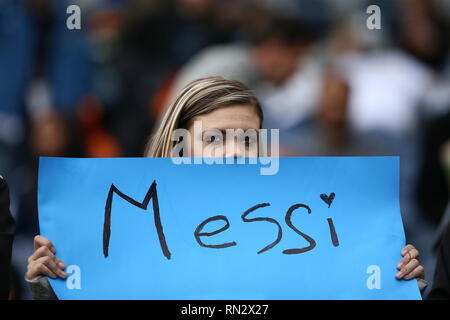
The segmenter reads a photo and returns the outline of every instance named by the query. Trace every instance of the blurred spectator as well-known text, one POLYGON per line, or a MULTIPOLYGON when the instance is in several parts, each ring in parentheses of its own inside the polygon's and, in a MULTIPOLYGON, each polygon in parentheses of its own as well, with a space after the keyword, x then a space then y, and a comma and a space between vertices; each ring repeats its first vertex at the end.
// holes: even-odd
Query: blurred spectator
MULTIPOLYGON (((13 265, 16 269, 17 274, 22 275, 26 272, 24 262, 32 250, 33 237, 39 233, 39 229, 37 203, 37 189, 39 156, 69 156, 80 157, 84 156, 79 139, 80 135, 77 127, 71 122, 70 117, 65 116, 55 111, 50 111, 47 113, 43 113, 30 124, 30 137, 26 145, 28 149, 25 154, 24 163, 9 174, 17 181, 20 181, 20 188, 16 189, 15 197, 17 202, 15 209, 16 214, 17 232, 14 244, 13 253, 13 265)), ((19 298, 29 297, 29 292, 24 281, 23 275, 15 278, 19 282, 15 284, 15 295, 23 294, 25 296, 15 296, 19 298)))
POLYGON ((442 116, 434 117, 426 121, 423 126, 422 135, 423 152, 424 158, 422 162, 417 190, 416 192, 418 203, 422 211, 429 218, 435 223, 439 222, 448 202, 450 193, 449 176, 449 167, 445 159, 446 154, 444 152, 446 146, 450 140, 450 112, 442 116))
POLYGON ((9 193, 8 186, 4 180, 0 175, 0 301, 8 298, 10 289, 10 285, 11 265, 10 267, 11 259, 12 246, 15 230, 15 224, 9 209, 9 193))
POLYGON ((347 78, 352 89, 352 94, 350 98, 350 118, 351 124, 357 131, 382 130, 398 136, 405 136, 414 132, 417 128, 418 117, 419 113, 418 106, 427 89, 432 86, 432 73, 428 68, 417 62, 401 51, 384 49, 374 51, 349 53, 341 56, 339 61, 342 72, 347 78))
POLYGON ((152 100, 184 63, 200 50, 212 44, 229 42, 233 35, 233 30, 220 23, 219 1, 213 0, 161 0, 159 1, 132 1, 126 6, 118 44, 112 60, 116 67, 121 83, 122 94, 118 102, 118 106, 111 118, 113 132, 123 149, 125 156, 138 156, 142 154, 145 140, 151 132, 153 125, 154 115, 150 108, 152 100), (127 131, 130 126, 134 131, 132 135, 127 131))
POLYGON ((320 90, 322 72, 320 62, 317 57, 312 55, 310 49, 313 37, 309 30, 296 20, 275 19, 271 24, 259 32, 254 32, 252 36, 252 45, 251 54, 252 60, 260 77, 260 81, 254 84, 254 90, 262 104, 265 117, 265 127, 285 129, 291 127, 310 114, 317 101, 320 90))
POLYGON ((394 28, 394 36, 397 40, 400 48, 411 54, 420 61, 438 71, 443 69, 443 65, 447 56, 449 36, 448 26, 437 12, 435 6, 432 1, 424 0, 397 0, 398 8, 399 18, 394 28))
POLYGON ((348 117, 349 98, 351 94, 350 87, 343 77, 339 75, 336 71, 330 71, 325 74, 323 84, 317 106, 313 114, 309 116, 303 121, 289 130, 284 131, 285 137, 283 140, 286 155, 307 156, 342 156, 385 155, 390 153, 386 147, 379 143, 368 134, 356 134, 350 125, 348 117))
MULTIPOLYGON (((36 200, 37 157, 43 152, 53 155, 63 155, 57 152, 62 150, 68 136, 66 123, 54 117, 46 118, 53 109, 68 120, 72 126, 76 106, 80 98, 90 90, 90 77, 89 48, 86 35, 82 30, 68 30, 66 26, 66 10, 68 1, 50 0, 5 0, 0 3, 0 77, 0 169, 8 180, 11 192, 11 211, 17 223, 17 231, 13 251, 12 263, 18 273, 23 274, 27 255, 32 247, 30 240, 38 231, 36 200), (31 147, 37 155, 30 157, 31 147)), ((16 298, 25 298, 27 293, 16 286, 16 298)))
POLYGON ((314 38, 303 24, 294 18, 278 17, 267 18, 264 11, 259 13, 268 21, 268 25, 250 28, 246 37, 251 42, 239 42, 234 44, 211 47, 201 52, 180 71, 175 82, 172 92, 179 90, 187 83, 196 78, 217 75, 230 79, 236 79, 245 83, 254 90, 261 102, 265 115, 264 126, 274 128, 286 129, 296 124, 311 112, 317 101, 320 90, 322 70, 316 54, 311 49, 311 44, 314 38))
POLYGON ((28 130, 26 126, 36 120, 41 113, 51 109, 56 109, 67 115, 73 115, 77 102, 89 89, 90 83, 88 49, 85 35, 80 31, 69 31, 65 25, 67 1, 41 0, 27 0, 21 1, 5 0, 0 5, 0 47, 9 49, 0 51, 0 94, 1 98, 0 109, 0 168, 8 179, 12 192, 12 206, 15 207, 15 195, 20 194, 25 182, 15 179, 20 167, 25 164, 25 160, 28 130), (29 99, 26 98, 28 92, 29 99))
POLYGON ((444 231, 441 238, 438 250, 436 266, 431 290, 428 295, 426 299, 443 299, 447 300, 450 299, 450 223, 447 223, 444 231))

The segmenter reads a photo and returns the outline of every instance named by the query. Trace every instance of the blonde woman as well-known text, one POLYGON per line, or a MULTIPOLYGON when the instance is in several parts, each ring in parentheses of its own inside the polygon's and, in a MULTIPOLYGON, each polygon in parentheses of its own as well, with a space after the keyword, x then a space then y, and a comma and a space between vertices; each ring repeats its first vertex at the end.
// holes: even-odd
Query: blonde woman
MULTIPOLYGON (((158 129, 152 138, 144 156, 151 157, 163 157, 197 155, 204 155, 207 149, 209 156, 218 157, 255 157, 259 155, 257 141, 247 141, 243 144, 236 144, 235 141, 218 140, 218 137, 226 137, 224 133, 228 129, 247 131, 252 130, 259 131, 263 121, 263 114, 259 102, 250 90, 240 82, 228 80, 216 77, 210 77, 194 81, 185 86, 167 110, 158 129), (181 139, 174 139, 174 134, 177 129, 184 129, 183 132, 189 132, 189 141, 184 141, 186 148, 179 154, 174 152, 181 139), (195 130, 200 120, 202 131, 195 130), (216 146, 211 148, 211 143, 216 146)), ((60 277, 64 279, 68 275, 64 272, 65 264, 56 257, 56 250, 53 244, 47 239, 39 235, 34 238, 34 254, 28 258, 28 270, 26 278, 35 299, 57 299, 48 282, 47 277, 55 278, 60 277)), ((417 260, 419 253, 412 245, 408 245, 400 251, 403 257, 397 266, 399 270, 396 278, 405 280, 417 278, 421 292, 427 284, 424 280, 424 270, 417 260)))

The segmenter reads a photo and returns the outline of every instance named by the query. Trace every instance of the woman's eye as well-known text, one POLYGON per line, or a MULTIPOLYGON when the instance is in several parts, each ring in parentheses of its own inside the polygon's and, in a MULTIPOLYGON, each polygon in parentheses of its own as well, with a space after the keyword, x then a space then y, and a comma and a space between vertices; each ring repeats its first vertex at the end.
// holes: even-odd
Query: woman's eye
POLYGON ((207 142, 217 142, 221 141, 220 137, 214 136, 205 136, 204 141, 207 142))

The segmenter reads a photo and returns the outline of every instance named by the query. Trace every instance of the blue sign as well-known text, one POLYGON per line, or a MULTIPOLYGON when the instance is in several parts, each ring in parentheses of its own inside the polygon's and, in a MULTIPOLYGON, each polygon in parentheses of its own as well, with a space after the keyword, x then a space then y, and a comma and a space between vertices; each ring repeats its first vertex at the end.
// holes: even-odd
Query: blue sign
POLYGON ((49 280, 59 299, 272 299, 421 299, 416 280, 397 280, 395 276, 405 240, 399 205, 399 157, 328 157, 280 158, 278 174, 261 175, 259 166, 250 164, 174 164, 170 158, 134 158, 94 159, 40 158, 38 199, 41 234, 53 242, 57 255, 66 265, 67 279, 49 280))

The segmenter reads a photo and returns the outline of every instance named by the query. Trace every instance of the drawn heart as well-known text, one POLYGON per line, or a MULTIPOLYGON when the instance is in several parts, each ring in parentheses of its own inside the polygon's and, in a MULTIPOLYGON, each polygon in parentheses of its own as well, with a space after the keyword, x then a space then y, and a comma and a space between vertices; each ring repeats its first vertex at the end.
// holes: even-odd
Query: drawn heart
POLYGON ((330 207, 335 197, 335 193, 333 192, 328 196, 325 194, 321 194, 320 197, 327 205, 328 203, 328 207, 330 207))

